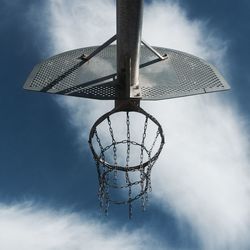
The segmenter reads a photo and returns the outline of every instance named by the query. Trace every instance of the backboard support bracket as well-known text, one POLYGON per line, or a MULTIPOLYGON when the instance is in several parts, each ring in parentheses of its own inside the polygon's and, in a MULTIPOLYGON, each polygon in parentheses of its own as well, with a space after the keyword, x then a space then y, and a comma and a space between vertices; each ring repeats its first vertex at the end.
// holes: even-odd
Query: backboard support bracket
POLYGON ((159 59, 164 60, 168 58, 167 54, 162 55, 150 45, 144 40, 142 38, 141 43, 146 46, 149 50, 155 54, 159 59))
POLYGON ((79 57, 79 59, 86 61, 88 61, 89 60, 100 52, 111 44, 115 41, 116 41, 117 37, 117 35, 115 35, 113 36, 101 45, 89 55, 84 54, 79 57))
MULTIPOLYGON (((122 90, 126 93, 125 96, 129 96, 129 98, 134 98, 139 99, 142 97, 140 85, 139 84, 135 85, 131 84, 132 79, 131 74, 131 58, 127 58, 125 77, 126 85, 125 83, 126 89, 122 90)), ((117 35, 114 35, 109 39, 101 45, 94 50, 93 52, 88 55, 84 54, 79 57, 79 59, 83 60, 84 62, 88 61, 99 53, 111 44, 117 40, 117 35)), ((160 61, 167 59, 167 54, 162 55, 145 41, 146 40, 141 39, 141 44, 142 44, 158 57, 160 61)))

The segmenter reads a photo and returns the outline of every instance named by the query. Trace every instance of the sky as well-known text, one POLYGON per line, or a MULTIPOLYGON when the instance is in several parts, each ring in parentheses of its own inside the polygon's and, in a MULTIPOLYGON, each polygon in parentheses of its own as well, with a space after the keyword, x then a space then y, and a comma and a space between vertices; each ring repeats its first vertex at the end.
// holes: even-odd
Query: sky
POLYGON ((0 72, 2 89, 0 99, 0 249, 10 250, 17 249, 69 250, 96 249, 129 249, 228 250, 234 249, 245 250, 250 249, 250 180, 249 137, 250 123, 249 78, 250 29, 249 16, 250 4, 247 0, 235 1, 200 1, 196 0, 162 1, 154 0, 145 2, 143 26, 143 38, 152 45, 175 49, 187 52, 205 59, 216 66, 231 86, 231 91, 153 102, 142 102, 142 107, 157 118, 162 125, 166 136, 166 144, 152 171, 152 189, 149 206, 145 212, 134 208, 132 220, 128 220, 127 207, 111 207, 109 215, 105 217, 99 211, 97 195, 98 183, 95 166, 87 142, 89 130, 98 117, 112 108, 114 103, 69 97, 62 97, 25 91, 22 87, 34 65, 51 56, 68 50, 101 44, 115 34, 115 2, 111 0, 71 0, 48 0, 40 1, 0 0, 1 68, 0 72))

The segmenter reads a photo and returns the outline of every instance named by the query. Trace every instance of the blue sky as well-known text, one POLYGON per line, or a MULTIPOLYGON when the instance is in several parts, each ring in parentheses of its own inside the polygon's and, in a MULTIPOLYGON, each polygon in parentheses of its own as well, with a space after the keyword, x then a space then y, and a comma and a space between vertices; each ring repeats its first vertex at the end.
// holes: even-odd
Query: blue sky
POLYGON ((51 249, 55 246, 61 249, 98 249, 104 245, 108 249, 188 249, 249 249, 250 243, 247 236, 250 231, 249 176, 249 83, 250 24, 249 19, 250 5, 248 1, 211 1, 203 2, 195 0, 188 1, 149 1, 145 7, 143 37, 152 44, 182 50, 204 58, 215 64, 223 74, 233 88, 228 92, 197 97, 190 97, 151 104, 146 102, 143 107, 155 115, 166 129, 168 145, 158 163, 153 170, 153 191, 149 208, 145 213, 135 210, 132 221, 127 220, 127 208, 117 207, 112 208, 110 215, 106 218, 99 214, 97 195, 97 179, 95 166, 88 148, 86 136, 92 123, 104 112, 112 108, 112 103, 103 104, 97 101, 79 100, 71 97, 60 98, 49 95, 24 91, 22 87, 28 75, 35 64, 48 57, 66 50, 102 43, 115 32, 115 6, 113 1, 66 1, 62 0, 48 1, 11 1, 0 0, 1 67, 0 128, 0 248, 9 250, 21 245, 25 249, 31 249, 39 242, 41 249, 51 249), (38 234, 43 235, 42 242, 38 234))

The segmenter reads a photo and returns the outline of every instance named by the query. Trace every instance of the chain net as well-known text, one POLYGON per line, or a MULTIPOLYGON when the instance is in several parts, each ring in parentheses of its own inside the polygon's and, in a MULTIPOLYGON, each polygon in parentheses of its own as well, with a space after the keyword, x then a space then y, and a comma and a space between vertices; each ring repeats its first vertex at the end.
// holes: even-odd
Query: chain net
POLYGON ((148 193, 152 191, 151 184, 151 170, 163 147, 164 143, 164 137, 161 125, 156 119, 141 108, 139 106, 120 109, 116 108, 100 117, 93 126, 90 132, 89 139, 89 144, 96 164, 99 183, 98 196, 101 210, 107 215, 110 204, 128 204, 129 218, 132 218, 132 203, 139 200, 142 208, 144 211, 148 202, 148 193))

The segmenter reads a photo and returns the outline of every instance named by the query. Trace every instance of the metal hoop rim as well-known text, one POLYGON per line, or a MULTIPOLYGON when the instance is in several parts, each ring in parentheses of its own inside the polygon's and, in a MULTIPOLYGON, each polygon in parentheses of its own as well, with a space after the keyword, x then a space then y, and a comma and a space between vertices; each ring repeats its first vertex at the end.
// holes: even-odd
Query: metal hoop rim
MULTIPOLYGON (((97 120, 93 125, 90 131, 89 136, 89 140, 88 142, 93 155, 95 160, 100 163, 103 164, 109 168, 109 169, 114 170, 114 169, 122 171, 134 171, 139 169, 142 168, 144 169, 157 159, 162 149, 165 142, 165 138, 164 135, 163 130, 160 124, 153 116, 149 114, 144 110, 141 107, 133 105, 133 106, 129 105, 128 106, 116 107, 99 118, 97 120), (112 115, 119 112, 135 112, 140 113, 146 116, 147 117, 154 123, 158 126, 158 130, 161 137, 161 142, 158 150, 154 155, 153 157, 149 156, 150 159, 142 164, 137 165, 135 166, 125 167, 113 165, 107 162, 102 160, 95 151, 95 150, 92 144, 92 140, 95 134, 96 129, 99 124, 100 124, 106 119, 112 115)), ((149 151, 143 146, 144 150, 145 149, 147 153, 149 151)), ((138 143, 139 146, 142 146, 142 145, 138 143)))

